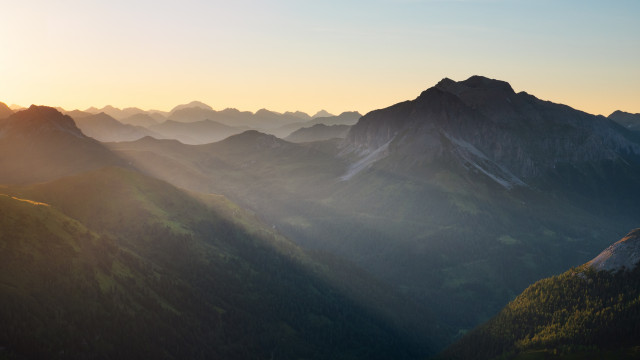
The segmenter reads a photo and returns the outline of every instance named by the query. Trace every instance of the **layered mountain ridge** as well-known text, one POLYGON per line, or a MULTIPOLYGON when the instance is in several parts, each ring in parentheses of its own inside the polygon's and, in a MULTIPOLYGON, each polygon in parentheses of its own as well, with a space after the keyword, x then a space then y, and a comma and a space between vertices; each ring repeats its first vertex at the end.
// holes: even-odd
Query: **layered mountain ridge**
MULTIPOLYGON (((2 121, 0 141, 0 273, 0 358, 138 358, 146 356, 157 358, 289 358, 348 359, 360 357, 420 359, 432 352, 427 335, 431 324, 402 319, 384 307, 393 304, 394 310, 408 304, 350 265, 317 260, 254 215, 221 196, 191 193, 146 175, 79 130, 71 118, 52 108, 33 106, 2 121), (9 184, 19 174, 21 186, 9 184)), ((292 145, 274 137, 253 131, 227 141, 237 143, 259 141, 262 149, 281 144, 292 145)), ((162 144, 192 148, 173 140, 162 140, 162 144)), ((157 140, 147 137, 141 143, 157 140)))
POLYGON ((347 153, 356 153, 363 157, 388 146, 388 156, 418 155, 422 157, 424 162, 429 163, 452 152, 444 150, 453 148, 458 162, 474 167, 490 176, 503 185, 526 183, 528 179, 543 175, 559 163, 626 160, 630 159, 640 165, 640 147, 634 134, 623 131, 606 118, 577 111, 566 106, 540 100, 524 92, 515 93, 507 82, 475 76, 459 83, 445 78, 435 86, 423 92, 418 98, 366 114, 350 131, 343 145, 347 153))
MULTIPOLYGON (((354 121, 345 139, 294 143, 266 133, 311 121, 301 113, 286 113, 286 119, 266 110, 254 114, 229 108, 215 113, 226 118, 260 115, 270 129, 243 131, 218 142, 194 145, 146 136, 136 141, 102 144, 89 138, 60 113, 46 109, 28 109, 0 121, 0 184, 28 184, 0 188, 15 197, 49 204, 65 216, 50 215, 58 222, 78 221, 89 230, 137 254, 148 269, 131 275, 146 288, 161 291, 160 304, 185 304, 164 293, 178 283, 208 294, 204 299, 189 291, 178 293, 214 304, 197 309, 208 316, 227 318, 223 333, 196 321, 180 325, 203 325, 216 339, 193 336, 198 344, 234 344, 206 354, 241 358, 253 355, 309 358, 370 357, 377 352, 372 343, 384 347, 378 356, 390 358, 410 338, 408 351, 394 357, 421 357, 444 346, 494 315, 528 285, 593 258, 613 238, 620 238, 619 230, 637 226, 640 168, 637 135, 610 120, 539 99, 524 92, 516 93, 507 82, 475 76, 461 82, 444 79, 412 100, 365 114, 350 113, 322 121, 354 121), (379 288, 366 281, 339 288, 321 285, 298 271, 318 269, 338 283, 352 281, 353 268, 383 284, 379 288), (172 286, 150 280, 158 263, 170 274, 178 266, 183 270, 172 286), (225 215, 223 221, 208 207, 216 196, 204 194, 222 194, 232 200, 215 204, 225 215), (347 304, 360 316, 354 323, 333 311, 347 304), (339 328, 358 338, 358 353, 350 352, 352 337, 332 337, 339 328), (41 123, 17 122, 17 118, 42 116, 41 123), (331 295, 344 287, 352 290, 348 298, 331 295), (292 259, 304 259, 310 267, 289 266, 292 259), (198 262, 203 249, 216 260, 198 262), (241 206, 257 214, 249 223, 241 206), (315 256, 334 260, 315 263, 315 256), (412 306, 393 299, 396 295, 412 306), (287 123, 301 117, 303 122, 287 123)), ((626 272, 599 272, 591 268, 566 275, 577 295, 585 292, 582 282, 604 283, 626 272)), ((216 112, 206 104, 191 103, 174 112, 209 114, 216 112)), ((619 256, 621 246, 605 258, 630 268, 632 263, 619 256)), ((195 126, 212 123, 202 119, 184 125, 195 126)), ((153 336, 146 336, 146 344, 155 344, 153 336)), ((151 124, 150 117, 138 116, 139 120, 151 124)), ((538 340, 558 339, 539 334, 538 340)), ((68 234, 75 239, 83 230, 68 234)))

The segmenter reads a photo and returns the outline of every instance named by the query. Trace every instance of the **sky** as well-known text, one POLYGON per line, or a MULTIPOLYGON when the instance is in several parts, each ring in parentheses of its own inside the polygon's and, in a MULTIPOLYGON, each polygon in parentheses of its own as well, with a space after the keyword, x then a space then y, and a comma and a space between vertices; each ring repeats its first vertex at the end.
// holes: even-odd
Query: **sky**
POLYGON ((607 115, 617 109, 640 114, 640 0, 579 1, 567 0, 276 0, 272 1, 162 0, 23 0, 3 2, 0 8, 0 101, 10 104, 60 106, 68 110, 108 105, 163 110, 198 99, 219 110, 229 107, 252 111, 264 108, 279 112, 301 110, 312 114, 323 108, 334 113, 353 110, 366 112, 415 97, 445 77, 458 81, 477 74, 510 82, 515 91, 524 91, 546 100, 563 103, 586 112, 607 115))

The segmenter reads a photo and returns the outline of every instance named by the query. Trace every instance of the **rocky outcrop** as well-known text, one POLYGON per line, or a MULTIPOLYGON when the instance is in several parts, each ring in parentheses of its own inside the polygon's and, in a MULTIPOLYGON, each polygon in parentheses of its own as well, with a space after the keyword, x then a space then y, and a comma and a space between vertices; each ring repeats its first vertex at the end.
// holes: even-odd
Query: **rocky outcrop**
POLYGON ((627 129, 635 132, 640 133, 640 113, 635 114, 617 110, 608 116, 609 119, 616 122, 627 129))
POLYGON ((590 261, 587 265, 597 270, 613 271, 632 270, 640 261, 640 228, 638 228, 633 230, 623 238, 600 253, 597 257, 590 261))

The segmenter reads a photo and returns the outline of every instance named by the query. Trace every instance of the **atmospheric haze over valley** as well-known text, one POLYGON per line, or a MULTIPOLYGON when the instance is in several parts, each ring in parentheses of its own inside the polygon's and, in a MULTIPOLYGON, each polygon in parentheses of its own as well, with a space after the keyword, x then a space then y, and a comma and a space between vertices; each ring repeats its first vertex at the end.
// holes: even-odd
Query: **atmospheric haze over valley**
POLYGON ((598 255, 638 223, 640 189, 640 115, 616 111, 608 117, 596 116, 514 90, 507 82, 474 75, 462 82, 445 78, 413 99, 362 115, 356 112, 327 113, 215 110, 200 101, 181 105, 166 113, 109 107, 82 111, 33 105, 16 111, 0 103, 0 181, 2 185, 2 318, 7 330, 1 338, 5 355, 32 358, 54 356, 158 357, 291 358, 491 358, 502 355, 563 354, 570 356, 593 350, 604 356, 636 356, 639 288, 627 284, 637 281, 637 231, 598 255), (509 303, 530 284, 570 269, 570 285, 546 285, 547 296, 529 289, 509 303), (597 303, 578 303, 573 292, 586 291, 597 303), (615 328, 621 336, 596 337, 615 328), (494 317, 507 304, 515 308, 494 317))
POLYGON ((99 2, 25 0, 4 5, 0 31, 0 244, 0 359, 487 359, 640 359, 640 67, 640 3, 624 0, 609 2, 487 0, 337 1, 144 2, 139 0, 99 2))

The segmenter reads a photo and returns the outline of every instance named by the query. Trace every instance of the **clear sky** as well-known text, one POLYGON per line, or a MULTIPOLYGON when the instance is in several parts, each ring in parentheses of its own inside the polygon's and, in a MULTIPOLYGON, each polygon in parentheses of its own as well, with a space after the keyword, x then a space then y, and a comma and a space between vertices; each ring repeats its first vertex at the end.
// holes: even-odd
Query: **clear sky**
POLYGON ((564 103, 587 112, 606 115, 617 109, 640 113, 640 0, 579 1, 567 0, 295 0, 258 1, 236 0, 217 1, 193 0, 18 0, 1 2, 0 11, 0 101, 27 106, 33 103, 74 109, 108 105, 167 110, 180 103, 198 99, 217 109, 229 107, 253 111, 264 107, 276 111, 300 110, 312 113, 322 108, 335 113, 347 110, 369 111, 414 97, 446 76, 458 81, 477 74, 508 81, 516 91, 525 91, 547 100, 564 103))

